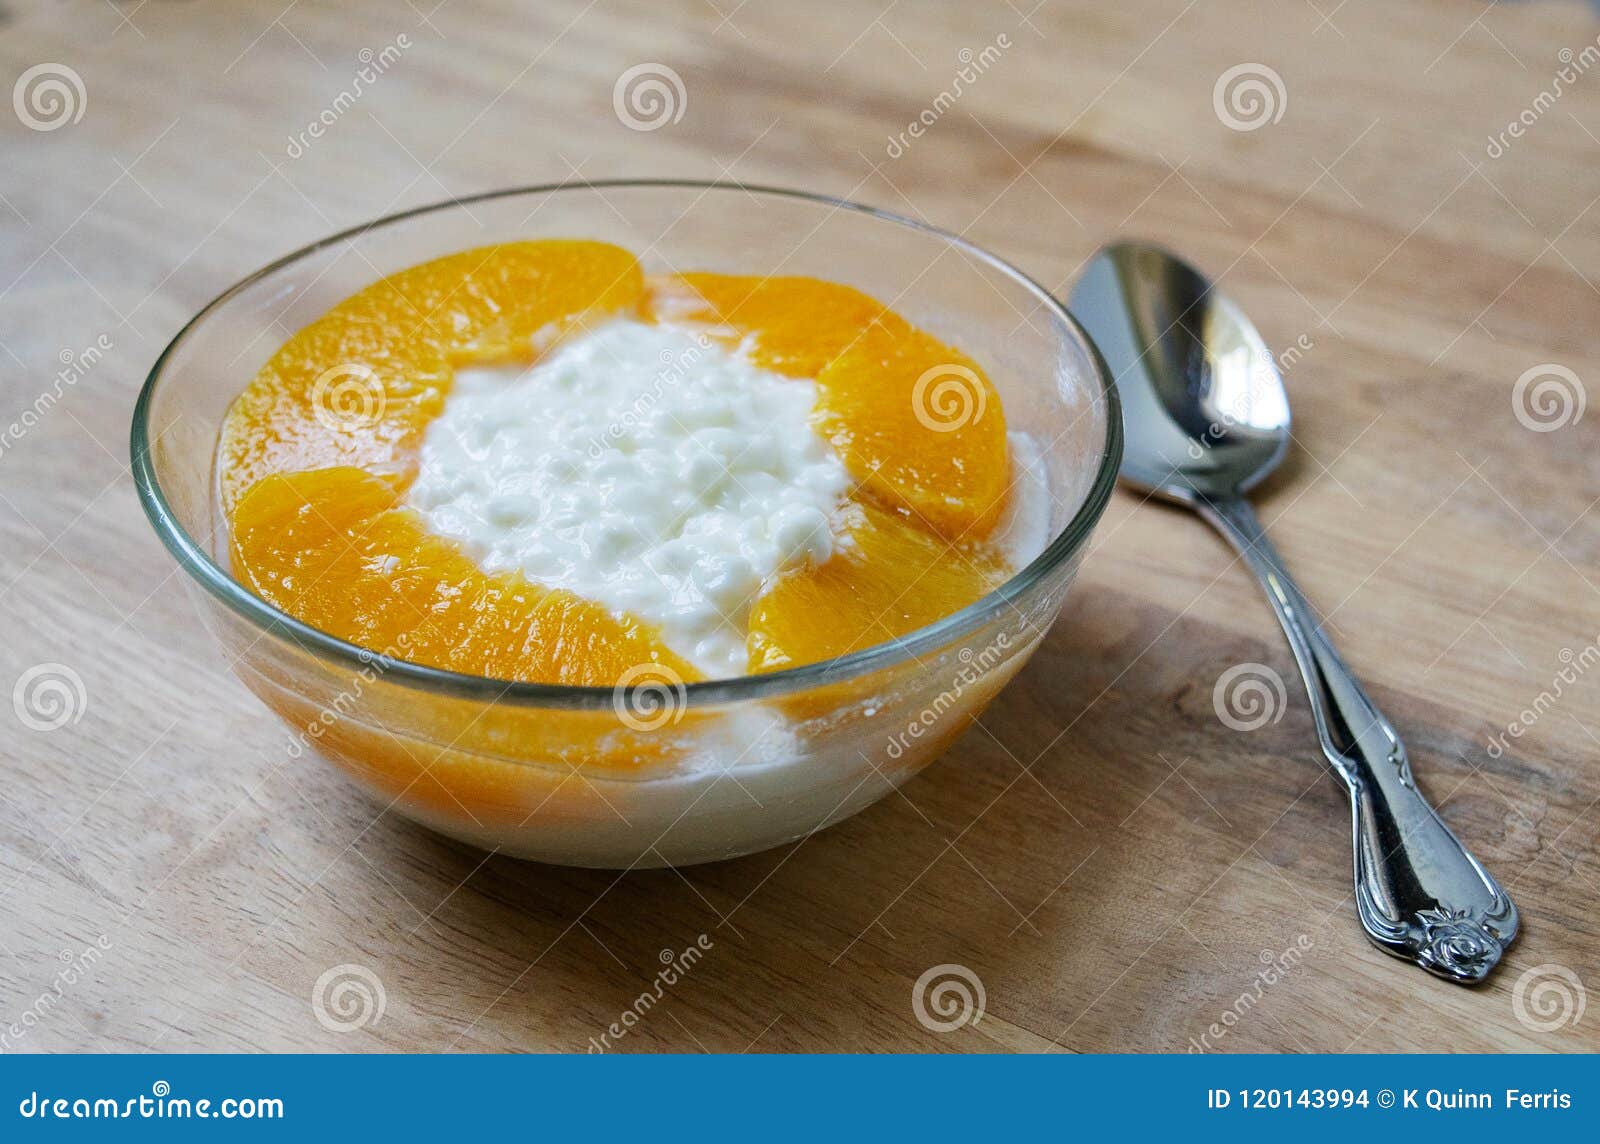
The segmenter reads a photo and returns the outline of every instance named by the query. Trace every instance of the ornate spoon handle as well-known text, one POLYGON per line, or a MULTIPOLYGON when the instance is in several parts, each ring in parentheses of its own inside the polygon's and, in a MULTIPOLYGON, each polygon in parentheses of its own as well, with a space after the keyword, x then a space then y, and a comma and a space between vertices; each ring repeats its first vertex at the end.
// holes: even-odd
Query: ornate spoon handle
POLYGON ((1518 932, 1518 912, 1507 894, 1446 826, 1415 786, 1405 749, 1393 727, 1370 700, 1321 629, 1310 606, 1289 575, 1249 505, 1242 498, 1199 498, 1193 507, 1234 545, 1262 584, 1292 648, 1312 706, 1323 752, 1350 792, 1353 817, 1355 897, 1360 921, 1373 944, 1453 982, 1478 983, 1489 973, 1518 932))

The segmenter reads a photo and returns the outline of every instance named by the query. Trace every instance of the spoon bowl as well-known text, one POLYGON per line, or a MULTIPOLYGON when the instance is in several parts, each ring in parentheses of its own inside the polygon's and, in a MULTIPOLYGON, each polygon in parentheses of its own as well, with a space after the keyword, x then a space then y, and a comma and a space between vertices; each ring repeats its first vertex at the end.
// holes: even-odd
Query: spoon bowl
POLYGON ((1121 479, 1143 490, 1187 503, 1199 496, 1223 496, 1247 491, 1271 472, 1288 451, 1291 421, 1286 391, 1274 357, 1246 315, 1199 272, 1160 247, 1124 241, 1106 247, 1095 257, 1074 291, 1070 306, 1113 366, 1125 406, 1125 425, 1140 427, 1126 439, 1121 479))

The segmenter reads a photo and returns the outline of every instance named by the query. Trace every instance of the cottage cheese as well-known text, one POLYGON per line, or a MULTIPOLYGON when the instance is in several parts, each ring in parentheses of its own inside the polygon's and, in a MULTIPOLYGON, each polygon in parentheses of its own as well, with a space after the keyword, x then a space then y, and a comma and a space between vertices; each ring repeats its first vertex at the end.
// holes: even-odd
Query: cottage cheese
POLYGON ((841 461, 808 423, 817 396, 814 382, 771 374, 693 332, 620 318, 556 348, 534 366, 460 369, 444 409, 426 430, 417 478, 407 496, 436 533, 464 542, 486 571, 517 570, 544 586, 565 589, 656 625, 666 643, 713 678, 745 674, 747 614, 764 580, 790 566, 829 558, 839 537, 839 510, 850 483, 841 461))

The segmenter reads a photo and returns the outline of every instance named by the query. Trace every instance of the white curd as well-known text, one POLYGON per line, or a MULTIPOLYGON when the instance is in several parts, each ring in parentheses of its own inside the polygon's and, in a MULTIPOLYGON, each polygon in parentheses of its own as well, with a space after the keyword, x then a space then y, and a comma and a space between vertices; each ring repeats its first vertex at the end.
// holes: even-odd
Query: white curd
POLYGON ((464 542, 485 571, 519 570, 536 583, 565 589, 655 625, 667 644, 713 678, 746 673, 745 631, 750 606, 766 579, 791 566, 831 556, 849 479, 840 460, 808 423, 817 394, 814 382, 774 374, 692 332, 620 318, 556 348, 533 366, 460 369, 443 411, 427 429, 409 502, 424 514, 433 532, 464 542))

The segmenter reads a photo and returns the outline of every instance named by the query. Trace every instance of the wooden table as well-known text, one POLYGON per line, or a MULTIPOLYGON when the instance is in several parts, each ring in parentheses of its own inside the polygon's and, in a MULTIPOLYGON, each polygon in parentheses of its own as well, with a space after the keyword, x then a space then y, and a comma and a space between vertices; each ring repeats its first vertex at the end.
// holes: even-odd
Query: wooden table
POLYGON ((712 947, 613 1047, 628 1050, 1505 1050, 1600 1048, 1600 1004, 1543 1014, 1555 986, 1600 988, 1600 566, 1600 415, 1532 400, 1546 382, 1576 399, 1600 382, 1600 87, 1594 14, 1579 2, 1484 6, 1474 0, 1218 3, 782 4, 753 0, 187 4, 72 0, 6 8, 0 39, 5 82, 62 80, 63 106, 22 102, 37 131, 0 104, 0 376, 12 429, 0 443, 5 615, 0 684, 68 703, 58 730, 0 708, 0 1047, 8 1049, 584 1050, 651 985, 663 950, 712 947), (1293 683, 1291 660, 1253 583, 1198 521, 1117 494, 1062 618, 1035 661, 938 765, 858 818, 789 848, 717 866, 617 875, 492 859, 383 814, 314 759, 286 764, 277 723, 225 670, 136 503, 124 445, 134 394, 161 347, 202 302, 249 270, 315 237, 408 205, 504 185, 629 175, 708 177, 796 185, 870 202, 964 232, 1062 291, 1101 240, 1134 232, 1178 246, 1222 279, 1288 359, 1298 450, 1259 500, 1278 540, 1354 665, 1404 734, 1424 787, 1522 906, 1525 932, 1493 980, 1473 992, 1435 980, 1368 947, 1353 918, 1345 795, 1318 762, 1306 704, 1293 691, 1279 721, 1242 733, 1218 720, 1212 691, 1230 666, 1259 662, 1293 683), (983 1018, 937 1033, 915 1018, 912 986, 927 969, 962 965, 984 985, 983 1018), (618 77, 640 63, 668 66, 682 81, 681 119, 634 131, 613 110, 618 77), (353 1033, 325 1029, 311 1006, 319 977, 346 964, 376 975, 385 1005, 353 1033), (1590 48, 1552 99, 1558 52, 1590 48), (294 157, 296 138, 331 108, 332 122, 294 157), (365 60, 382 75, 340 101, 365 60))

